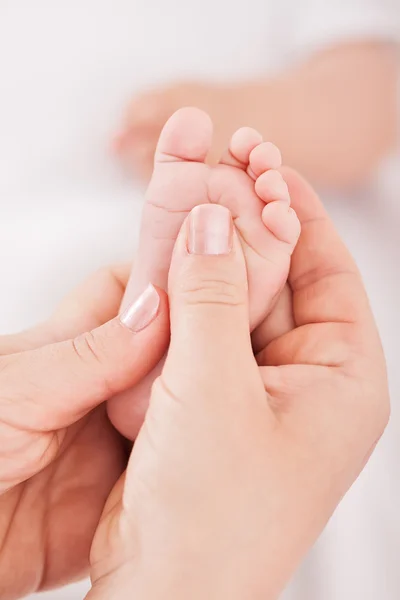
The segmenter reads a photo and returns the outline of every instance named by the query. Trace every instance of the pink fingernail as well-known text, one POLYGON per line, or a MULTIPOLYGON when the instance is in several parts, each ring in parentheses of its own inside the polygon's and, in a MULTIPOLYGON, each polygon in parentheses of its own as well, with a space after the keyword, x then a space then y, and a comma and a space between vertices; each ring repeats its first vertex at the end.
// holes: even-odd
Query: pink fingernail
POLYGON ((222 206, 214 204, 207 204, 198 206, 192 210, 189 216, 188 225, 188 235, 187 246, 189 254, 207 255, 212 256, 229 254, 232 248, 233 236, 233 226, 231 214, 229 210, 222 206))
POLYGON ((160 304, 160 297, 157 291, 152 284, 149 284, 143 293, 132 303, 128 307, 119 317, 122 324, 136 334, 146 328, 156 318, 160 304))

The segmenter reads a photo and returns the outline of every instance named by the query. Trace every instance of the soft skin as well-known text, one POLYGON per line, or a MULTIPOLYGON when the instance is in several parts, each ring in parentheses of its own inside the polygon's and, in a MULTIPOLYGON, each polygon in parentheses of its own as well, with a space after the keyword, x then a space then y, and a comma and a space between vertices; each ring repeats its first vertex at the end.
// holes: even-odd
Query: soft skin
POLYGON ((135 384, 159 361, 170 339, 166 297, 160 290, 146 291, 143 302, 114 320, 123 293, 125 278, 102 274, 66 303, 50 322, 21 336, 3 338, 0 365, 1 509, 0 598, 10 600, 37 590, 71 581, 86 572, 89 547, 93 587, 88 598, 190 598, 275 599, 364 465, 386 425, 389 411, 385 364, 379 339, 359 273, 315 193, 296 173, 286 170, 284 174, 303 230, 294 254, 289 277, 294 326, 276 337, 254 356, 249 330, 247 277, 243 252, 225 207, 208 205, 184 222, 173 254, 169 282, 171 314, 171 346, 163 372, 153 388, 150 406, 127 468, 123 443, 110 427, 101 405, 110 395, 135 384), (213 224, 213 244, 198 243, 207 233, 210 220, 213 224), (204 255, 204 248, 218 248, 218 255, 204 255))
POLYGON ((98 529, 91 553, 93 589, 88 598, 204 599, 271 600, 278 597, 299 562, 320 533, 336 507, 365 464, 388 422, 389 406, 384 356, 359 272, 316 195, 296 173, 285 170, 293 202, 303 226, 290 271, 294 327, 271 342, 254 357, 249 330, 247 279, 243 251, 235 233, 230 253, 214 256, 191 253, 190 239, 201 209, 203 230, 208 210, 213 236, 226 208, 210 205, 195 208, 181 229, 172 259, 169 281, 172 338, 165 366, 152 391, 149 410, 135 445, 126 474, 113 491, 98 529))

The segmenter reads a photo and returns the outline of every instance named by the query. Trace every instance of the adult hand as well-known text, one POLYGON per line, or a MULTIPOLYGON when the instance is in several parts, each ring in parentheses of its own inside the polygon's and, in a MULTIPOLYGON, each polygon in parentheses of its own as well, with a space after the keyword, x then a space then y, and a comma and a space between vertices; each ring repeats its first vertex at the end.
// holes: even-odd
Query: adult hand
POLYGON ((302 236, 294 254, 290 277, 295 328, 272 341, 255 359, 249 333, 245 262, 227 210, 214 204, 196 208, 182 228, 172 260, 169 287, 172 339, 164 370, 154 386, 145 422, 134 447, 125 477, 119 481, 105 509, 91 552, 93 588, 88 598, 204 599, 272 599, 278 596, 300 560, 322 530, 340 500, 360 472, 387 424, 389 407, 385 365, 380 342, 359 273, 318 198, 295 173, 286 172, 291 186, 296 186, 295 209, 302 222, 302 236), (191 254, 192 239, 205 254, 191 254), (206 254, 212 247, 227 253, 215 255, 206 254))
POLYGON ((169 322, 164 294, 147 290, 148 309, 141 303, 125 317, 125 324, 111 317, 117 314, 129 272, 128 268, 103 269, 65 301, 51 319, 39 327, 19 335, 0 337, 0 599, 5 600, 17 598, 32 592, 67 583, 87 574, 89 562, 89 552, 94 532, 110 491, 126 466, 126 454, 123 441, 110 425, 103 408, 97 406, 111 394, 140 379, 162 355, 168 342, 169 322))

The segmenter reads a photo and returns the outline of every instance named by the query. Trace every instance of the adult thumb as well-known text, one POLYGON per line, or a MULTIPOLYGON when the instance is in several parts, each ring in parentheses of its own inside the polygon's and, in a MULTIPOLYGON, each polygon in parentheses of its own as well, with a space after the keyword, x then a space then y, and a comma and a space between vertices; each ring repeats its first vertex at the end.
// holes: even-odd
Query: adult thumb
POLYGON ((224 376, 231 377, 237 370, 241 371, 246 364, 254 363, 249 327, 248 290, 246 266, 240 242, 234 228, 230 211, 221 205, 209 204, 196 207, 190 214, 183 226, 177 240, 172 259, 169 278, 169 293, 171 317, 171 345, 164 371, 166 378, 178 374, 181 381, 190 380, 192 386, 196 379, 203 386, 205 381, 219 383, 224 376))
POLYGON ((150 285, 134 303, 120 316, 93 330, 66 341, 44 346, 38 349, 0 357, 0 421, 21 428, 37 431, 50 431, 69 426, 105 400, 140 381, 158 362, 164 354, 169 342, 169 326, 168 303, 165 293, 150 285))

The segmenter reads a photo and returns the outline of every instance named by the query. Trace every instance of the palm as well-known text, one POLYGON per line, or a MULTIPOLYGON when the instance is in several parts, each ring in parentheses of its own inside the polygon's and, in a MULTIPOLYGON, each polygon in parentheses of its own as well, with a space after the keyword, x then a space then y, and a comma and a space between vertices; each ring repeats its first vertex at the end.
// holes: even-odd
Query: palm
MULTIPOLYGON (((163 541, 179 528, 170 524, 181 523, 185 505, 191 506, 187 518, 202 514, 202 506, 196 511, 197 502, 204 502, 198 489, 214 489, 216 473, 228 474, 218 497, 217 519, 232 505, 232 523, 243 508, 242 500, 243 482, 248 480, 251 498, 246 506, 246 541, 248 531, 263 531, 262 541, 275 533, 271 523, 284 523, 287 534, 274 541, 278 548, 282 540, 289 555, 288 546, 297 544, 293 531, 298 533, 298 547, 308 547, 320 532, 343 495, 361 470, 371 450, 371 440, 382 432, 387 420, 387 404, 383 354, 359 274, 315 194, 296 174, 285 170, 294 207, 302 223, 302 235, 293 257, 282 320, 278 328, 267 323, 267 330, 274 331, 265 347, 260 347, 258 332, 254 332, 253 340, 259 368, 248 370, 252 380, 249 393, 255 401, 243 402, 243 371, 246 358, 239 353, 233 359, 238 362, 229 365, 229 406, 226 412, 209 411, 209 404, 196 403, 195 418, 190 419, 191 427, 186 429, 181 419, 177 430, 174 419, 156 418, 157 406, 169 406, 164 397, 171 393, 173 409, 191 411, 190 404, 175 399, 193 397, 193 377, 174 377, 174 368, 168 369, 168 359, 163 373, 164 385, 154 387, 147 426, 143 428, 125 483, 122 478, 114 490, 99 526, 92 550, 94 580, 100 580, 109 556, 118 556, 120 564, 137 556, 138 529, 154 526, 158 506, 159 476, 173 475, 166 503, 162 502, 162 526, 167 523, 169 535, 160 534, 163 541), (201 458, 207 447, 210 451, 213 466, 206 460, 203 469, 196 470, 196 484, 187 487, 186 477, 175 477, 183 464, 183 473, 187 474, 187 465, 202 465, 201 458), (121 535, 122 493, 129 507, 129 488, 134 491, 129 519, 124 521, 128 534, 121 535), (257 507, 260 497, 266 522, 260 524, 257 507), (167 501, 174 497, 186 499, 176 505, 167 501), (150 448, 150 456, 157 460, 147 459, 146 447, 150 448), (141 486, 133 485, 138 474, 141 486), (259 485, 255 494, 253 481, 259 485), (173 444, 179 435, 178 448, 173 444), (226 452, 220 450, 226 442, 226 452), (257 506, 249 510, 254 500, 257 506), (134 522, 134 534, 129 528, 134 522), (238 480, 242 484, 238 494, 238 480)), ((178 357, 181 372, 191 373, 189 365, 196 362, 189 352, 178 357)), ((209 549, 218 545, 217 527, 211 528, 209 549)), ((205 532, 210 526, 208 511, 204 527, 196 522, 196 531, 205 532)), ((256 559, 269 554, 268 550, 257 546, 256 559)), ((182 529, 190 531, 189 520, 182 529)), ((111 567, 119 568, 116 560, 111 567)))
MULTIPOLYGON (((2 445, 0 451, 1 479, 10 490, 0 496, 0 539, 1 543, 0 580, 0 597, 6 597, 5 590, 12 589, 19 598, 37 590, 67 583, 86 574, 89 564, 89 552, 96 527, 111 489, 125 467, 126 461, 123 441, 110 424, 103 408, 98 408, 69 428, 55 432, 35 432, 0 422, 2 445), (29 470, 38 473, 28 480, 29 470), (13 488, 17 471, 18 484, 13 488), (27 454, 30 458, 30 464, 25 463, 27 454), (24 471, 15 467, 23 464, 24 471), (15 561, 17 557, 27 559, 15 561)), ((6 336, 1 339, 0 354, 6 355, 36 348, 53 341, 60 341, 96 327, 114 316, 119 307, 129 271, 129 266, 119 269, 102 271, 68 298, 50 323, 19 336, 6 336), (104 299, 99 307, 98 296, 104 299), (77 305, 80 312, 73 311, 77 305)))
POLYGON ((67 431, 56 459, 40 473, 0 497, 1 530, 0 536, 6 535, 2 553, 0 595, 2 585, 7 589, 9 576, 22 584, 21 594, 36 591, 38 585, 42 588, 53 587, 84 575, 88 567, 89 552, 95 530, 109 493, 125 466, 125 455, 121 439, 109 423, 104 410, 97 410, 67 431), (29 556, 29 577, 27 578, 26 565, 20 565, 24 573, 10 572, 6 567, 14 555, 29 556), (12 525, 6 529, 6 524, 12 514, 12 525))

